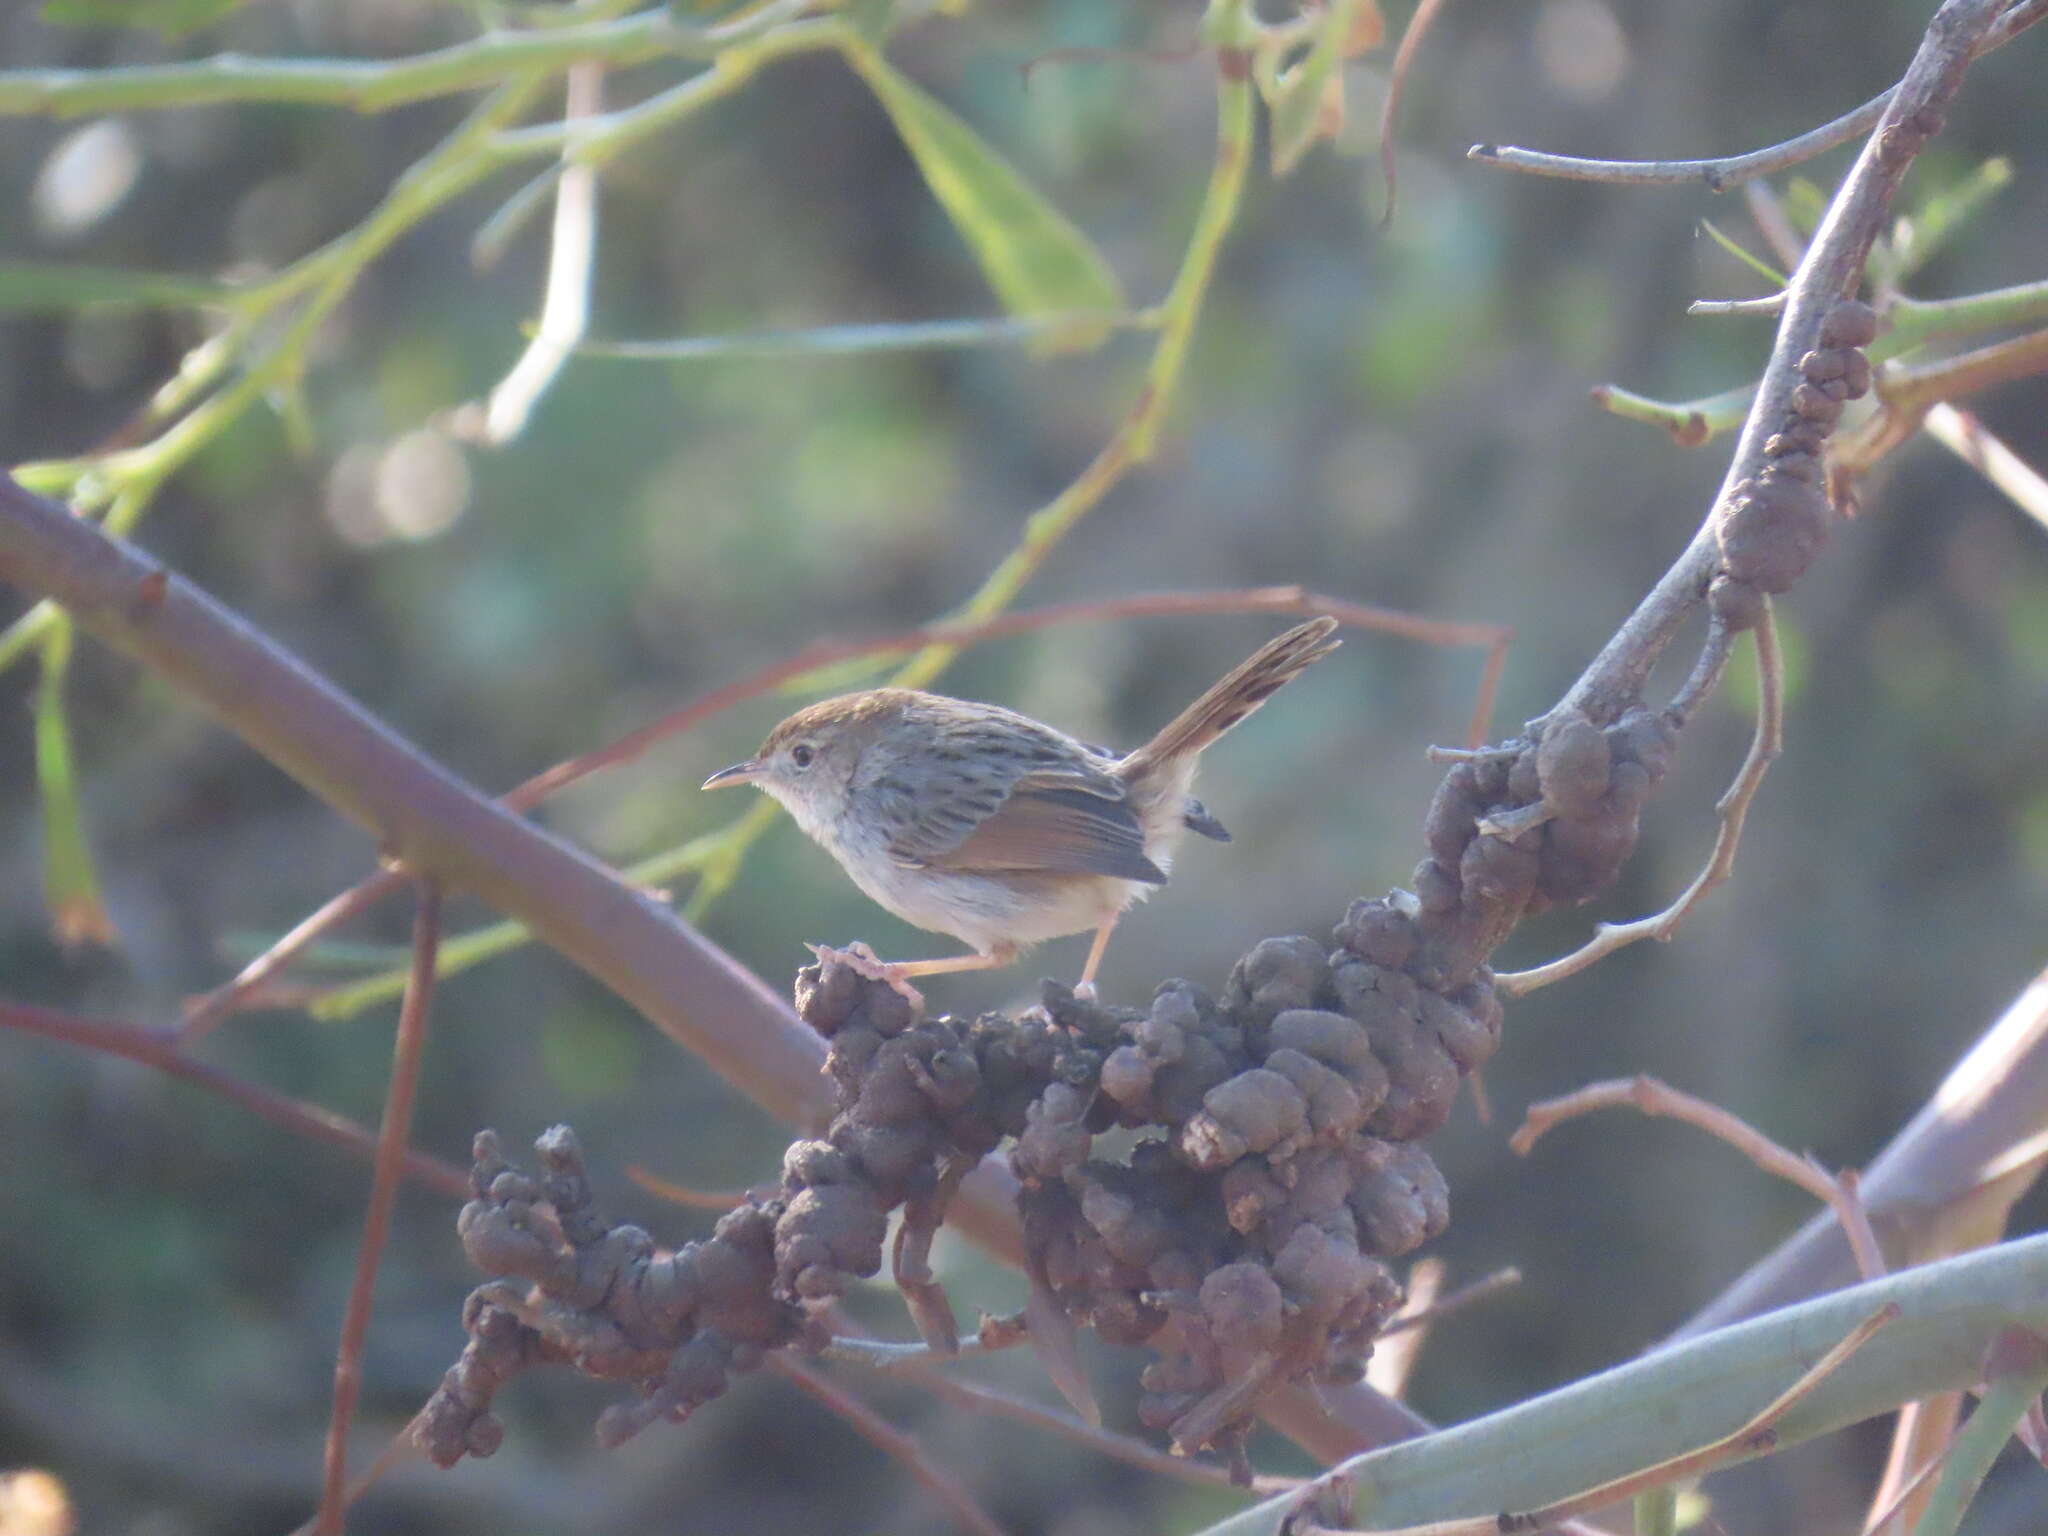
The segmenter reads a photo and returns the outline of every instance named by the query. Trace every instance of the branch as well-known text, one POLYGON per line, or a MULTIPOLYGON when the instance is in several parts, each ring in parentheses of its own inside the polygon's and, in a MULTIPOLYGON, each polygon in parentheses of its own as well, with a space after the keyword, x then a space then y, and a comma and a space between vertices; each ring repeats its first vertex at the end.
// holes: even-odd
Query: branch
MULTIPOLYGON (((1626 1364, 1483 1418, 1346 1462, 1330 1475, 1351 1476, 1360 1492, 1359 1518, 1381 1527, 1399 1527, 1432 1519, 1536 1508, 1708 1445, 1755 1415, 1759 1398, 1777 1396, 1770 1383, 1790 1383, 1879 1309, 1897 1303, 1901 1316, 1878 1332, 1845 1367, 1827 1376, 1776 1424, 1772 1447, 1754 1446, 1750 1454, 1797 1444, 1933 1393, 1967 1387, 1981 1376, 1985 1352, 2002 1330, 2016 1323, 2038 1331, 2048 1319, 2048 1236, 2037 1236, 1889 1276, 1626 1364)), ((1205 1530, 1202 1536, 1277 1536, 1296 1498, 1271 1499, 1205 1530)))
MULTIPOLYGON (((1708 583, 1722 562, 1715 535, 1719 509, 1731 501, 1739 485, 1763 469, 1765 442, 1790 412, 1793 390, 1801 383, 1798 360, 1819 343, 1822 320, 1837 301, 1852 294, 1898 187, 1959 86, 1967 66, 1999 18, 2000 0, 1947 0, 1935 15, 1904 77, 1890 97, 1879 124, 1833 201, 1786 290, 1786 304, 1771 355, 1719 495, 1692 542, 1575 683, 1553 713, 1580 711, 1597 722, 1612 720, 1639 694, 1650 671, 1684 621, 1704 602, 1708 583)), ((2011 13, 2027 12, 2029 21, 2048 9, 2048 0, 2026 0, 2011 13)))
POLYGON ((1519 1156, 1526 1156, 1539 1138, 1558 1123, 1599 1109, 1629 1105, 1650 1116, 1668 1116, 1690 1124, 1740 1151, 1765 1172, 1796 1185, 1833 1210, 1849 1240, 1863 1278, 1876 1279, 1887 1271, 1852 1171, 1830 1174, 1810 1156, 1798 1157, 1723 1107, 1675 1089, 1653 1076, 1640 1076, 1594 1083, 1564 1096, 1532 1104, 1508 1145, 1519 1156))
MULTIPOLYGON (((1912 1120, 1864 1170, 1859 1191, 1871 1219, 1904 1253, 1942 1252, 1995 1238, 2010 1204, 2027 1188, 2048 1156, 2036 1133, 2048 1117, 2048 971, 2043 971, 1965 1054, 1912 1120)), ((1731 1285, 1675 1335, 1684 1338, 1786 1305, 1842 1283, 1854 1271, 1841 1231, 1830 1213, 1821 1213, 1731 1285)))
POLYGON ((755 37, 807 7, 786 3, 766 6, 738 23, 699 28, 676 24, 665 7, 607 23, 525 32, 495 31, 469 42, 393 61, 260 59, 228 54, 182 63, 98 69, 36 69, 0 72, 0 116, 67 116, 245 102, 340 106, 374 114, 422 100, 498 84, 517 75, 560 71, 585 60, 620 68, 665 58, 713 60, 726 48, 755 37))
MULTIPOLYGON (((1497 973, 1494 984, 1509 997, 1523 995, 1582 971, 1607 955, 1645 938, 1668 942, 1682 922, 1707 894, 1730 877, 1749 807, 1771 765, 1782 752, 1783 702, 1783 670, 1770 603, 1765 600, 1754 628, 1758 679, 1758 717, 1751 747, 1732 784, 1715 807, 1721 822, 1713 850, 1694 882, 1663 911, 1631 922, 1598 924, 1593 938, 1576 951, 1527 971, 1497 973)), ((1702 693, 1719 672, 1719 656, 1697 671, 1687 693, 1702 693)))
POLYGON ((278 766, 371 833, 385 857, 479 896, 518 918, 782 1119, 802 1124, 824 1110, 828 1098, 816 1074, 823 1046, 759 981, 671 913, 591 857, 480 796, 188 582, 57 505, 0 478, 0 580, 57 599, 85 631, 165 677, 278 766))
MULTIPOLYGON (((1550 177, 1638 186, 1700 184, 1719 194, 1745 182, 1809 160, 1865 132, 1880 120, 1903 88, 1904 82, 1834 120, 1785 142, 1741 155, 1708 159, 1625 162, 1562 156, 1518 147, 1474 144, 1466 157, 1479 163, 1550 177)), ((1964 64, 2002 45, 2048 14, 2048 0, 2017 0, 1973 45, 1964 64)))
POLYGON ((770 1368, 850 1424, 861 1435, 904 1466, 921 1486, 945 1504, 962 1526, 980 1536, 1005 1536, 1001 1528, 959 1479, 941 1465, 912 1436, 892 1426, 876 1412, 815 1369, 779 1350, 770 1356, 770 1368))
MULTIPOLYGON (((265 1121, 309 1140, 334 1145, 366 1158, 374 1153, 377 1140, 365 1127, 326 1108, 274 1092, 183 1054, 172 1037, 124 1023, 84 1018, 23 1004, 0 1002, 0 1027, 131 1060, 192 1084, 246 1110, 265 1121)), ((467 1170, 414 1151, 405 1153, 404 1171, 421 1185, 459 1200, 471 1193, 467 1170)))

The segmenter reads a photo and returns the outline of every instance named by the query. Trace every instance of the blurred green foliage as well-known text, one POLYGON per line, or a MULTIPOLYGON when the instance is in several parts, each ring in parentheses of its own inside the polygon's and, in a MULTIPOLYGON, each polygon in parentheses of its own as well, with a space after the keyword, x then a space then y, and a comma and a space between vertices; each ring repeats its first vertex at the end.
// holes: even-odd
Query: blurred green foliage
MULTIPOLYGON (((1802 130, 1873 90, 1908 56, 1927 7, 1611 7, 1602 0, 1547 0, 1523 9, 1451 8, 1409 91, 1400 216, 1383 232, 1368 129, 1385 55, 1336 66, 1353 100, 1344 137, 1281 180, 1253 173, 1158 452, 1052 552, 1024 603, 1281 581, 1518 631, 1498 718, 1503 729, 1548 705, 1693 531, 1725 461, 1587 405, 1598 381, 1678 400, 1738 384, 1764 356, 1766 321, 1684 318, 1687 299, 1757 291, 1698 221, 1764 246, 1729 199, 1513 180, 1461 160, 1475 138, 1615 155, 1733 152, 1802 130)), ((509 447, 478 450, 443 429, 519 356, 545 268, 546 220, 532 219, 490 273, 469 268, 469 237, 532 165, 471 191, 379 259, 311 339, 302 445, 260 404, 170 480, 139 536, 474 782, 498 789, 829 634, 890 632, 957 606, 1101 447, 1132 400, 1152 337, 1046 358, 1011 347, 790 361, 575 362, 509 447)), ((1800 1202, 1674 1127, 1605 1119, 1558 1133, 1525 1165, 1502 1146, 1520 1104, 1593 1077, 1649 1069, 1837 1162, 1867 1158, 2040 961, 2048 895, 2048 556, 2039 530, 1939 448, 1920 443, 1887 464, 1814 576, 1781 610, 1793 672, 1786 758, 1763 789, 1737 876, 1679 935, 1517 1005, 1488 1084, 1499 1119, 1461 1118, 1438 1139, 1456 1219, 1437 1249, 1462 1277, 1516 1262, 1528 1282, 1432 1341, 1413 1394, 1432 1415, 1463 1416, 1585 1372, 1653 1341, 1805 1214, 1800 1202)), ((1214 89, 1193 12, 1051 0, 921 19, 891 40, 886 109, 837 55, 798 56, 605 167, 592 335, 626 340, 988 316, 997 302, 905 114, 984 147, 1045 203, 996 198, 1052 251, 1048 284, 994 289, 1012 308, 1105 309, 1160 300, 1181 259, 1214 152, 1214 89)), ((141 1069, 0 1035, 0 1464, 50 1465, 99 1532, 272 1531, 305 1516, 367 1170, 141 1069)), ((192 314, 136 307, 50 308, 108 287, 100 269, 257 279, 343 233, 458 120, 459 103, 430 101, 371 118, 321 108, 217 107, 120 118, 139 175, 86 222, 37 220, 38 193, 79 124, 0 118, 0 256, 71 284, 0 316, 0 451, 11 461, 83 453, 129 420, 201 334, 192 314)), ((0 769, 9 788, 0 964, 6 995, 157 1025, 229 971, 224 934, 279 931, 369 868, 375 849, 169 695, 86 645, 70 658, 67 696, 83 824, 120 944, 66 951, 43 908, 32 663, 0 674, 0 769)), ((1224 960, 1264 933, 1325 930, 1350 897, 1406 880, 1435 771, 1421 750, 1462 730, 1479 660, 1362 634, 1216 754, 1201 791, 1238 840, 1189 850, 1172 885, 1119 931, 1106 989, 1135 1000, 1162 974, 1221 984, 1224 960)), ((589 1445, 590 1391, 536 1375, 514 1391, 507 1453, 454 1479, 401 1473, 351 1529, 925 1531, 941 1516, 853 1433, 766 1382, 610 1459, 589 1445)), ((628 1186, 627 1163, 710 1188, 771 1177, 784 1134, 578 975, 526 951, 470 972, 439 998, 416 1141, 457 1161, 480 1125, 522 1142, 559 1117, 576 1122, 614 1207, 676 1241, 706 1227, 628 1186)), ((1062 629, 970 652, 944 681, 1110 743, 1139 740, 1273 625, 1225 618, 1062 629)), ((2011 179, 1959 229, 1924 217, 1911 250, 1921 299, 2039 280, 2048 128, 2025 42, 1978 65, 1912 195, 1923 210, 1979 198, 1989 157, 2009 157, 2011 179)), ((883 1406, 971 1479, 1009 1528, 1077 1536, 1194 1527, 1222 1506, 1202 1495, 887 1388, 883 1406)), ((326 7, 252 6, 179 43, 0 18, 0 57, 20 68, 202 56, 394 56, 447 44, 461 9, 420 0, 340 0, 326 7)), ((717 830, 735 808, 693 789, 790 706, 769 697, 560 799, 546 820, 622 864, 717 830)), ((406 1195, 372 1333, 365 1439, 396 1428, 456 1352, 467 1273, 444 1202, 406 1195)), ((778 985, 813 941, 925 944, 863 901, 819 852, 778 824, 704 921, 709 934, 778 985)), ((1613 902, 1531 924, 1503 961, 1542 959, 1680 889, 1712 841, 1711 806, 1748 739, 1742 661, 1696 727, 1613 902)), ((362 1119, 377 1113, 389 1012, 330 1026, 281 1011, 234 1020, 203 1047, 207 1060, 362 1119)), ((1727 1490, 1729 1528, 1808 1527, 1869 1475, 1861 1443, 1827 1447, 1727 1490)), ((2031 463, 2048 463, 2048 413, 2038 381, 1979 401, 1986 421, 2031 463)), ((1007 1004, 1079 962, 1059 945, 1017 970, 933 988, 947 1007, 1007 1004)), ((940 1256, 956 1302, 1015 1306, 1015 1280, 953 1243, 940 1256)), ((349 937, 401 942, 395 908, 349 937)), ((1846 152, 1801 173, 1824 197, 1846 152)), ((1043 1393, 1026 1360, 996 1376, 1043 1393)))

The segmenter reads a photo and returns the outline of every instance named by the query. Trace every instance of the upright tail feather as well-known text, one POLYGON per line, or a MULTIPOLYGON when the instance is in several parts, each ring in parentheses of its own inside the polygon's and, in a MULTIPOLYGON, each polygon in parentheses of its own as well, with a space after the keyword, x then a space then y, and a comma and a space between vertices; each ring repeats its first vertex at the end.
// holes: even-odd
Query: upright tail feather
POLYGON ((1252 713, 1271 695, 1342 643, 1330 637, 1339 626, 1335 619, 1324 616, 1298 626, 1272 640, 1209 689, 1146 744, 1128 757, 1120 770, 1127 779, 1138 766, 1193 756, 1252 713))

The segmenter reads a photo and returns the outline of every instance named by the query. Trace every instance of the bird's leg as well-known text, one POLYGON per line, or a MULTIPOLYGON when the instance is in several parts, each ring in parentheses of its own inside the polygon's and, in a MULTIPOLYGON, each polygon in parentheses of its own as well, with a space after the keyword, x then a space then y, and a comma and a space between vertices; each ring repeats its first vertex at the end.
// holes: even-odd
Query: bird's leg
POLYGON ((1095 1001, 1097 994, 1094 977, 1104 956, 1109 939, 1118 919, 1119 914, 1106 920, 1098 930, 1087 958, 1081 978, 1075 989, 1075 997, 1088 1002, 1095 1001))
POLYGON ((906 962, 883 962, 864 942, 856 941, 843 949, 806 945, 822 964, 829 960, 836 960, 851 966, 861 977, 886 983, 921 1011, 925 1002, 922 993, 909 982, 911 977, 1000 967, 1011 963, 1020 951, 1016 946, 997 945, 988 953, 906 962))
POLYGON ((890 963, 888 968, 900 977, 920 976, 1004 967, 1016 958, 1018 951, 1012 946, 997 946, 986 954, 976 954, 915 961, 890 963))

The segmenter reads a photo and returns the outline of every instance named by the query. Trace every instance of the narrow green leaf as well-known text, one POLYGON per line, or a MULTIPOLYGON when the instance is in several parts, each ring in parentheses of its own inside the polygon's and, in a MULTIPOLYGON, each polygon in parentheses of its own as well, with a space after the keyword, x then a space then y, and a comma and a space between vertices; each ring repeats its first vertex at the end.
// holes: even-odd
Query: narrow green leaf
POLYGON ((1001 318, 829 326, 793 331, 684 337, 664 340, 583 343, 575 349, 579 354, 603 358, 668 362, 716 360, 801 358, 1039 343, 1086 326, 1105 330, 1142 328, 1157 323, 1151 316, 1126 313, 1077 314, 1069 313, 1001 318))
POLYGON ((1944 186, 1932 193, 1915 212, 1895 220, 1885 257, 1886 276, 1891 285, 1903 282, 1920 270, 1999 192, 2009 185, 2014 174, 2010 160, 1994 156, 1957 184, 1944 186))
POLYGON ((44 836, 45 896, 53 927, 60 942, 68 947, 86 943, 111 944, 116 936, 100 897, 98 883, 83 828, 68 723, 63 704, 63 686, 72 648, 72 628, 68 617, 60 617, 44 638, 42 674, 35 708, 34 743, 44 836))
POLYGON ((41 19, 54 24, 93 26, 137 26, 150 28, 169 38, 210 26, 249 1, 245 0, 45 0, 41 19))
POLYGON ((1707 219, 1700 219, 1700 227, 1720 248, 1782 290, 1787 284, 1787 277, 1753 254, 1707 219))
MULTIPOLYGON (((1085 236, 967 124, 909 80, 855 34, 843 45, 844 56, 880 100, 933 192, 973 250, 990 285, 1007 310, 1019 316, 1114 313, 1125 309, 1122 291, 1108 265, 1085 236)), ((1050 351, 1095 346, 1105 333, 1100 323, 1085 323, 1056 332, 1043 343, 1050 351)))
POLYGON ((223 283, 171 274, 137 272, 67 263, 0 263, 0 311, 63 311, 98 305, 118 305, 136 307, 188 307, 227 301, 231 292, 223 283))

